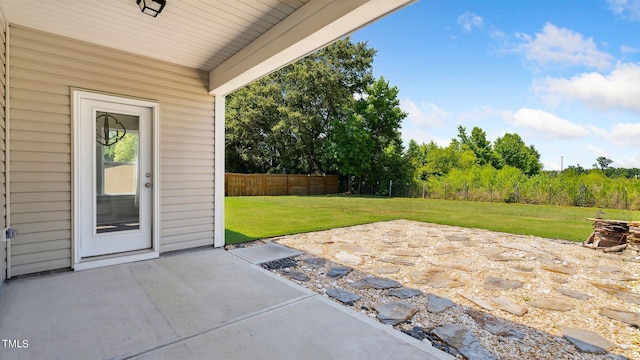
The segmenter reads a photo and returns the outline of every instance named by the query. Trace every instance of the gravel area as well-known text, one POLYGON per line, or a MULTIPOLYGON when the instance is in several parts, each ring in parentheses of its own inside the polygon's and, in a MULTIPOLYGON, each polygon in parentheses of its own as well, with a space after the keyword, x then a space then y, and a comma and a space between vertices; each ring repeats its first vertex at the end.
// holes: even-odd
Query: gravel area
POLYGON ((640 312, 640 265, 637 253, 607 254, 583 247, 575 243, 471 229, 399 220, 282 237, 254 242, 243 247, 272 241, 304 251, 303 255, 277 263, 264 264, 266 268, 326 296, 329 290, 339 288, 360 296, 359 300, 343 305, 376 319, 381 305, 399 302, 408 304, 417 311, 406 321, 393 326, 417 338, 424 338, 435 346, 461 358, 460 351, 442 341, 433 333, 441 333, 445 324, 461 325, 476 337, 478 344, 500 359, 640 359, 640 333, 634 313, 640 312), (585 330, 603 338, 609 351, 603 354, 584 353, 563 337, 573 329, 585 330), (372 275, 395 280, 406 288, 419 289, 423 294, 404 299, 392 295, 393 289, 360 288, 353 285, 372 275), (434 295, 452 300, 456 305, 438 313, 429 310, 429 298, 434 295), (632 321, 623 322, 603 315, 607 309, 632 315, 632 321), (338 277, 329 276, 329 271, 336 266, 345 266, 355 269, 346 275, 338 277), (498 331, 492 324, 500 324, 498 331))

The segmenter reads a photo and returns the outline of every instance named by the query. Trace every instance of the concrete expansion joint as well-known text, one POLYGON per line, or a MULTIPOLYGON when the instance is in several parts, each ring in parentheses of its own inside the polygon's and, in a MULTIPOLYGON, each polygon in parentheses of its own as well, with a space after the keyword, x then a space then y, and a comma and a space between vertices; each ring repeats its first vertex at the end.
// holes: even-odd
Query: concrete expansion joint
POLYGON ((230 326, 234 324, 243 322, 259 316, 280 310, 309 300, 315 297, 322 297, 315 293, 310 293, 295 298, 264 309, 243 315, 207 329, 199 331, 195 333, 177 338, 172 341, 167 342, 163 344, 137 353, 115 358, 113 359, 121 359, 123 360, 135 358, 148 353, 194 338, 201 335, 205 334, 230 326))

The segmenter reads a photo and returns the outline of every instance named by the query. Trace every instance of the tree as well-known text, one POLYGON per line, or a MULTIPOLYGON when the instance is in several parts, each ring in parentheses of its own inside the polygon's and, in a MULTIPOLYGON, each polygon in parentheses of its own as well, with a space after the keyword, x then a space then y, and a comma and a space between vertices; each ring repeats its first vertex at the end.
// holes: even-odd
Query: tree
POLYGON ((542 166, 539 159, 540 155, 533 145, 527 147, 521 137, 517 134, 506 133, 503 137, 498 138, 494 143, 494 148, 496 153, 500 158, 500 166, 511 166, 519 169, 524 173, 530 176, 541 172, 542 166))
POLYGON ((458 137, 463 147, 472 151, 475 155, 477 164, 481 166, 488 164, 497 168, 500 166, 499 161, 492 147, 491 142, 487 140, 486 132, 479 127, 475 127, 472 129, 471 136, 466 135, 466 128, 459 124, 458 129, 458 137))
POLYGON ((123 162, 132 163, 137 160, 138 148, 138 134, 129 132, 119 141, 113 145, 114 149, 114 162, 123 162))
POLYGON ((251 172, 298 173, 326 173, 335 168, 334 157, 330 155, 328 138, 336 122, 344 121, 352 114, 355 101, 354 94, 362 94, 373 81, 372 64, 376 51, 365 43, 354 43, 346 37, 237 91, 227 97, 226 110, 226 149, 227 171, 251 172))
POLYGON ((355 112, 362 117, 364 128, 367 132, 369 139, 368 144, 369 164, 365 179, 371 186, 370 191, 376 192, 377 184, 386 183, 390 180, 402 178, 406 178, 408 167, 398 166, 398 162, 403 158, 403 149, 400 129, 402 120, 408 115, 400 109, 398 95, 398 87, 389 87, 389 82, 382 77, 366 88, 366 93, 355 103, 355 112))
POLYGON ((610 159, 603 156, 601 156, 596 159, 596 163, 592 166, 594 166, 594 168, 598 168, 604 171, 605 170, 607 170, 613 162, 614 161, 610 159))
POLYGON ((333 168, 330 170, 335 170, 341 175, 346 176, 348 180, 348 192, 352 192, 352 177, 360 178, 369 168, 371 164, 369 160, 371 156, 369 149, 370 138, 369 133, 365 127, 364 122, 361 115, 356 114, 352 114, 343 121, 339 121, 335 120, 332 124, 332 129, 329 141, 329 152, 333 168))

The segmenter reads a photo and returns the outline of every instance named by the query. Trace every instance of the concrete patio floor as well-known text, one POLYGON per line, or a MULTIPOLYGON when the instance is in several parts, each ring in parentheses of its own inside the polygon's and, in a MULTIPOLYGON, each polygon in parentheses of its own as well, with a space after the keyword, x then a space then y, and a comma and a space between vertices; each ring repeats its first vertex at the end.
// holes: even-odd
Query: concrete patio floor
POLYGON ((0 292, 0 359, 301 359, 452 359, 448 355, 421 342, 342 306, 220 249, 207 249, 165 256, 152 260, 77 272, 70 272, 10 280, 0 292))

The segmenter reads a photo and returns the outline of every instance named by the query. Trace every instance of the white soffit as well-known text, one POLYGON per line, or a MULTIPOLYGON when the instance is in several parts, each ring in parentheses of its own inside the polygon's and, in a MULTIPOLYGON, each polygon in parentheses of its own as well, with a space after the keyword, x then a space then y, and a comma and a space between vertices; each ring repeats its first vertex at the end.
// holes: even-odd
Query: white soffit
POLYGON ((142 14, 135 0, 0 0, 0 6, 9 23, 84 41, 206 71, 210 71, 256 39, 310 0, 168 0, 165 9, 155 18, 142 14))
POLYGON ((418 0, 354 0, 346 1, 338 0, 332 1, 312 0, 278 24, 252 43, 209 72, 210 93, 218 95, 225 95, 302 57, 372 22, 418 0))
POLYGON ((154 18, 141 13, 135 0, 0 0, 0 9, 9 23, 137 54, 209 72, 211 95, 225 95, 318 49, 416 0, 169 0, 161 14, 154 18))

